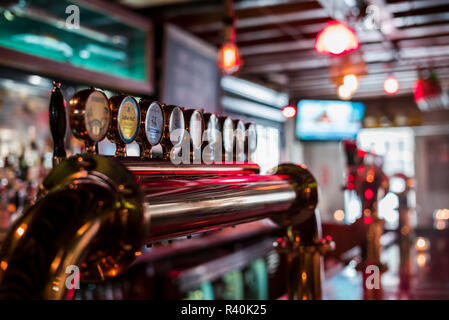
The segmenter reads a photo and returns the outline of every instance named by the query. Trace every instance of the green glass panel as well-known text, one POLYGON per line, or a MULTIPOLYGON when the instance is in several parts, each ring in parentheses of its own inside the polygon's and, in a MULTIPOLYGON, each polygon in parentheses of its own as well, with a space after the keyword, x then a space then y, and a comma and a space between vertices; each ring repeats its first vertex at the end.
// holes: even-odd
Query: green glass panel
POLYGON ((209 282, 205 282, 201 284, 200 288, 196 290, 192 290, 188 292, 187 293, 186 299, 189 300, 214 300, 214 293, 212 284, 209 282))
POLYGON ((268 299, 268 280, 267 267, 264 258, 260 258, 251 263, 248 269, 245 270, 244 275, 245 284, 246 286, 245 299, 251 299, 264 300, 268 299))
MULTIPOLYGON (((146 76, 147 65, 145 50, 146 31, 122 22, 107 14, 79 5, 79 28, 67 28, 66 21, 73 11, 65 12, 68 6, 73 5, 72 1, 58 0, 27 0, 7 9, 0 9, 0 46, 36 56, 66 63, 73 66, 117 77, 143 82, 147 81, 146 76)), ((68 22, 74 22, 70 18, 68 22)))
POLYGON ((223 295, 223 300, 242 300, 244 297, 244 293, 243 276, 241 270, 235 270, 224 275, 222 280, 225 285, 223 295))

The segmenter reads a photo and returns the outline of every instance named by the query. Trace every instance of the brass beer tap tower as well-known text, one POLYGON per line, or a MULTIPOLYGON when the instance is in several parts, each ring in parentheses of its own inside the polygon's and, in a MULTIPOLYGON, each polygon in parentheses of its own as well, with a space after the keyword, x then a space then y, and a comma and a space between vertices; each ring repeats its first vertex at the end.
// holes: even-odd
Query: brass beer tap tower
MULTIPOLYGON (((121 273, 136 259, 145 244, 267 218, 270 218, 284 229, 285 237, 278 247, 287 257, 289 267, 287 292, 290 299, 321 299, 322 253, 332 247, 333 241, 322 238, 319 215, 315 210, 318 201, 316 180, 305 167, 291 164, 280 165, 267 175, 260 175, 258 166, 251 162, 257 143, 257 134, 254 125, 219 116, 145 100, 137 102, 134 97, 124 95, 108 98, 99 90, 92 88, 77 92, 69 104, 70 128, 75 137, 85 142, 86 152, 55 162, 55 166, 43 182, 38 199, 10 230, 0 251, 0 298, 20 298, 65 299, 72 288, 67 285, 68 277, 67 268, 77 266, 82 282, 104 281, 121 273), (98 155, 94 146, 105 137, 116 144, 115 156, 98 155), (141 146, 140 157, 126 157, 126 145, 135 140, 141 146), (159 144, 163 151, 163 159, 155 159, 150 149, 159 144), (210 147, 207 143, 214 145, 208 152, 208 161, 198 161, 198 153, 210 147), (183 146, 187 136, 191 140, 185 156, 183 146), (233 155, 236 138, 240 144, 237 150, 241 154, 233 155), (176 165, 172 160, 180 154, 182 161, 176 165), (250 133, 234 133, 235 126, 250 133)), ((50 114, 55 145, 55 158, 66 157, 60 146, 64 107, 55 103, 65 103, 57 83, 52 93, 50 108, 58 111, 50 114), (53 130, 54 123, 58 123, 58 130, 53 130)))
POLYGON ((346 154, 347 164, 347 173, 346 178, 347 182, 346 189, 353 190, 356 192, 361 202, 361 216, 356 223, 363 228, 364 239, 361 244, 361 260, 357 268, 363 275, 363 283, 365 298, 370 300, 373 299, 381 299, 382 295, 382 288, 372 289, 366 287, 366 279, 371 273, 369 266, 377 267, 381 273, 387 270, 387 266, 381 262, 381 256, 382 248, 380 239, 384 231, 384 227, 385 221, 378 216, 378 206, 379 192, 380 191, 385 195, 388 193, 389 187, 388 179, 381 169, 382 163, 382 159, 376 155, 367 152, 362 150, 357 147, 355 141, 346 140, 344 143, 344 150, 346 154), (371 161, 367 161, 367 157, 371 157, 371 161))

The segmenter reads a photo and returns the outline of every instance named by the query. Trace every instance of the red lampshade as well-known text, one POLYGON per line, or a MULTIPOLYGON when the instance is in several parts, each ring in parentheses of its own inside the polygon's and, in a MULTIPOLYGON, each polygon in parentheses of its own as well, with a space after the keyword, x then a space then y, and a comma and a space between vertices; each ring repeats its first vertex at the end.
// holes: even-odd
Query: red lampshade
POLYGON ((435 109, 444 109, 449 105, 449 101, 447 96, 445 92, 443 92, 441 85, 436 75, 437 74, 432 73, 428 78, 420 78, 415 82, 414 91, 414 95, 415 101, 420 109, 424 111, 435 109))
POLYGON ((340 21, 335 20, 327 23, 323 29, 316 36, 314 48, 317 52, 322 53, 326 53, 334 55, 338 55, 358 49, 360 45, 356 32, 346 24, 340 21))
POLYGON ((232 74, 238 71, 241 65, 241 61, 239 51, 235 43, 233 42, 227 42, 221 47, 218 53, 218 65, 224 74, 232 74))
POLYGON ((441 87, 438 81, 436 81, 429 79, 418 79, 415 83, 414 91, 415 99, 418 102, 427 98, 432 98, 440 95, 441 93, 441 87))

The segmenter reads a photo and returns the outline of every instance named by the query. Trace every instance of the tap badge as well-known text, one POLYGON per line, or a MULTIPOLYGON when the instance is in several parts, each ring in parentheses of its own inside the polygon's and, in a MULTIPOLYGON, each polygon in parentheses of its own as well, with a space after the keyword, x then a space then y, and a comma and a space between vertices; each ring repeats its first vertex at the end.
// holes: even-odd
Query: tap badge
POLYGON ((219 123, 218 117, 214 114, 212 114, 209 119, 207 130, 207 136, 209 143, 216 143, 218 139, 217 140, 217 135, 219 134, 218 130, 219 130, 219 123))
POLYGON ((157 102, 153 102, 148 109, 146 115, 145 124, 145 128, 146 136, 148 141, 152 146, 157 145, 161 141, 163 133, 164 125, 164 119, 163 112, 161 107, 157 102))
POLYGON ((169 127, 170 139, 174 147, 179 146, 182 142, 184 138, 185 127, 185 123, 183 111, 179 107, 175 107, 171 113, 169 121, 169 127))
POLYGON ((190 119, 190 132, 192 143, 195 148, 197 148, 201 147, 203 130, 204 130, 203 125, 203 119, 202 114, 198 111, 194 111, 190 119))
POLYGON ((257 133, 255 124, 252 123, 248 125, 248 134, 247 132, 248 138, 248 148, 250 152, 254 152, 256 150, 257 146, 257 133))
POLYGON ((245 124, 240 119, 237 123, 236 128, 235 138, 236 148, 236 156, 237 161, 245 161, 245 155, 244 151, 245 145, 245 124))
POLYGON ((89 96, 86 103, 85 108, 85 118, 86 130, 91 140, 95 142, 102 140, 105 136, 107 132, 110 122, 111 116, 107 98, 102 92, 98 91, 93 91, 89 96))
POLYGON ((124 98, 119 108, 117 126, 118 124, 119 133, 122 139, 126 143, 130 143, 136 138, 139 128, 140 115, 138 105, 135 99, 129 96, 124 98))
POLYGON ((227 152, 232 152, 234 144, 234 139, 233 124, 232 119, 228 117, 224 122, 223 127, 223 142, 224 150, 227 152))

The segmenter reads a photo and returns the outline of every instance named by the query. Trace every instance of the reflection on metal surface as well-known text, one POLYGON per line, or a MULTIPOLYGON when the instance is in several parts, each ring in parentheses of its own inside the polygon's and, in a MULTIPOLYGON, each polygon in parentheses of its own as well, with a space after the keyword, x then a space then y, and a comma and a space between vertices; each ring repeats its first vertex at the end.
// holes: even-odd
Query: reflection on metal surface
POLYGON ((0 252, 1 259, 7 267, 0 273, 0 297, 5 298, 63 298, 67 292, 65 284, 67 276, 66 267, 71 264, 79 266, 82 279, 91 281, 109 277, 122 271, 135 257, 134 253, 141 248, 141 239, 145 237, 146 229, 142 206, 142 195, 132 176, 117 162, 90 154, 69 158, 54 169, 44 181, 40 198, 17 223, 18 227, 7 236, 0 252), (98 265, 102 271, 103 276, 99 273, 98 265))
POLYGON ((422 268, 426 266, 428 254, 424 253, 421 252, 416 255, 416 261, 419 268, 422 268))
POLYGON ((122 164, 124 164, 129 171, 138 176, 143 175, 151 176, 176 174, 193 175, 198 174, 209 175, 213 174, 218 175, 227 175, 231 174, 235 175, 244 174, 259 174, 259 165, 249 163, 236 165, 223 164, 203 165, 190 164, 186 165, 175 165, 170 162, 166 161, 152 160, 148 162, 144 162, 129 157, 120 160, 122 164))
POLYGON ((110 125, 111 119, 111 112, 108 100, 105 94, 102 92, 93 88, 89 88, 76 93, 69 103, 69 119, 72 132, 75 137, 83 141, 87 152, 94 152, 95 150, 96 143, 102 140, 106 135, 110 125))
POLYGON ((423 237, 418 237, 415 244, 415 248, 418 252, 422 252, 426 251, 430 248, 430 244, 429 240, 423 237))
MULTIPOLYGON (((87 154, 69 158, 53 170, 44 182, 41 198, 19 222, 17 229, 7 237, 5 246, 0 254, 3 269, 0 273, 0 294, 5 297, 20 296, 25 289, 28 296, 55 299, 63 298, 70 294, 65 285, 67 265, 80 265, 81 281, 101 281, 119 274, 139 255, 141 246, 148 242, 201 232, 269 217, 288 230, 289 245, 282 247, 283 252, 292 258, 290 277, 290 289, 298 293, 289 297, 296 298, 321 299, 321 254, 330 244, 320 242, 319 219, 314 211, 316 204, 316 182, 307 170, 295 165, 284 165, 277 169, 279 174, 262 176, 241 171, 257 171, 257 167, 251 166, 232 166, 220 166, 224 176, 212 166, 203 168, 204 172, 191 175, 170 164, 158 166, 172 171, 166 175, 159 171, 152 171, 151 161, 139 161, 145 170, 133 176, 115 157, 103 157, 87 154), (36 261, 41 262, 39 278, 32 281, 32 288, 17 284, 14 274, 19 273, 27 274, 36 268, 36 261), (39 252, 46 252, 45 260, 38 259, 39 252), (42 225, 40 221, 47 221, 52 230, 42 225), (298 275, 306 274, 302 281, 297 283, 298 275), (296 268, 297 262, 304 266, 296 268), (28 265, 22 260, 26 257, 28 265), (140 186, 136 185, 136 176, 140 186)), ((137 166, 138 161, 124 162, 128 167, 137 166)))

